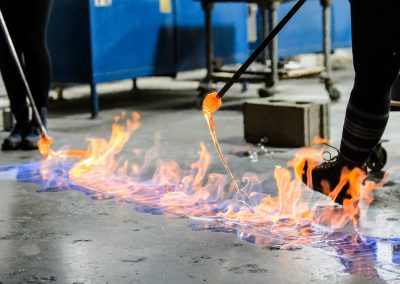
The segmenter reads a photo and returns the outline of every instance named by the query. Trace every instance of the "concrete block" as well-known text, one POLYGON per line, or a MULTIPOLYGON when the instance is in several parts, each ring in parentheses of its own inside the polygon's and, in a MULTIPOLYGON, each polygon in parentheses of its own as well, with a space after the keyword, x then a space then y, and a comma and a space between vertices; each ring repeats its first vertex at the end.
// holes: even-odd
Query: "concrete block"
POLYGON ((264 137, 268 137, 268 145, 279 147, 301 147, 310 145, 316 136, 329 139, 330 133, 330 124, 329 103, 318 103, 306 101, 298 101, 280 100, 268 98, 260 98, 245 102, 244 107, 244 134, 246 142, 257 143, 264 137))

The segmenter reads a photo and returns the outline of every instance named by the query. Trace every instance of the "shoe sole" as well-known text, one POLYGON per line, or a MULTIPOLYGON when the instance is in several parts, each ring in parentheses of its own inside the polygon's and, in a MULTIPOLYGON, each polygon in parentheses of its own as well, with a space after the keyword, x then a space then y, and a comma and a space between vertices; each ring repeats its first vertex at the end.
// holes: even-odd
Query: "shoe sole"
POLYGON ((2 150, 4 151, 8 151, 17 150, 21 148, 21 144, 15 145, 2 144, 2 150))
POLYGON ((21 150, 28 151, 34 150, 38 150, 38 146, 36 145, 37 146, 27 145, 21 145, 21 150))

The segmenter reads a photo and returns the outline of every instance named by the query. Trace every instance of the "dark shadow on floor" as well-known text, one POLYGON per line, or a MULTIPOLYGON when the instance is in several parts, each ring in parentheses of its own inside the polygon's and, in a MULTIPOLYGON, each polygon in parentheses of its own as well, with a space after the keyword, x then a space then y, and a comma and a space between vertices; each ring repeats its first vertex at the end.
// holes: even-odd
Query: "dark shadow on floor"
MULTIPOLYGON (((143 110, 159 110, 166 109, 179 110, 192 109, 196 108, 194 100, 195 92, 190 90, 178 90, 130 90, 118 92, 99 95, 100 113, 105 110, 120 109, 134 109, 138 111, 143 110)), ((49 110, 50 116, 58 117, 67 114, 82 114, 86 113, 90 116, 90 94, 77 98, 53 101, 49 105, 49 110)))
MULTIPOLYGON (((201 110, 196 104, 196 97, 199 91, 193 90, 181 90, 140 89, 136 90, 129 90, 112 93, 103 94, 99 96, 100 104, 100 111, 99 115, 101 115, 101 111, 116 109, 126 109, 139 111, 170 110, 201 110)), ((49 105, 49 111, 50 117, 62 117, 67 114, 90 114, 90 95, 88 94, 78 98, 73 98, 69 99, 52 101, 49 105)), ((232 111, 242 111, 243 101, 246 97, 227 96, 223 98, 227 106, 222 106, 221 111, 227 110, 232 111)))

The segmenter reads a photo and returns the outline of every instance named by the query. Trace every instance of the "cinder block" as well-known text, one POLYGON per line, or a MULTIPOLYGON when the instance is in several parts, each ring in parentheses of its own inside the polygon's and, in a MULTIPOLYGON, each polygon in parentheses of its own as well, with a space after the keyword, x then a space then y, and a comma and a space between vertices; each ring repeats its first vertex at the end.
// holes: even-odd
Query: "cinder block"
POLYGON ((330 134, 330 126, 329 103, 318 103, 306 101, 297 101, 281 100, 266 98, 260 98, 245 102, 244 107, 244 134, 246 142, 257 143, 264 137, 268 137, 268 145, 280 147, 301 147, 311 145, 314 137, 329 138, 330 134))

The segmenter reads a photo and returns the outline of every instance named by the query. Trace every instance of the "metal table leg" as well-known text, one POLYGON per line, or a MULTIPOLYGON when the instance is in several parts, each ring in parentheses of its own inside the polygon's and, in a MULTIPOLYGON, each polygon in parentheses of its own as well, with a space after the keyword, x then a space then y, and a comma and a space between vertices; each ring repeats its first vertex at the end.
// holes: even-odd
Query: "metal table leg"
POLYGON ((325 87, 329 95, 330 99, 334 101, 339 99, 341 94, 339 90, 334 86, 334 82, 332 76, 331 53, 331 12, 332 0, 319 0, 323 8, 323 47, 324 59, 325 75, 324 79, 325 87))
MULTIPOLYGON (((272 73, 271 82, 271 87, 273 87, 277 84, 279 79, 278 76, 278 36, 276 36, 273 40, 270 47, 271 63, 271 75, 272 73)), ((280 5, 280 1, 271 1, 269 7, 269 28, 270 28, 269 32, 270 32, 276 27, 278 20, 278 10, 280 5)))
POLYGON ((99 107, 99 99, 96 88, 96 84, 95 82, 91 82, 90 86, 91 88, 91 97, 90 95, 91 101, 91 118, 94 119, 98 117, 99 107))
MULTIPOLYGON (((267 37, 269 29, 269 25, 267 19, 267 8, 265 5, 261 5, 263 6, 260 6, 261 10, 261 14, 262 16, 261 20, 262 36, 263 39, 267 37)), ((263 50, 262 59, 263 64, 267 64, 269 57, 270 56, 267 48, 263 50)))
POLYGON ((206 45, 206 66, 207 70, 206 81, 210 83, 213 71, 214 50, 213 45, 213 35, 212 18, 212 14, 213 4, 208 4, 210 3, 204 4, 204 1, 203 3, 203 7, 205 11, 205 23, 206 45))
POLYGON ((206 68, 207 72, 206 77, 202 80, 198 89, 199 93, 195 98, 195 102, 198 107, 201 107, 204 98, 212 89, 212 77, 214 69, 214 56, 213 37, 212 18, 212 14, 213 4, 205 0, 202 0, 202 7, 204 11, 205 19, 205 28, 206 50, 206 68))
MULTIPOLYGON (((277 84, 279 80, 278 67, 278 36, 273 39, 268 50, 266 49, 263 54, 263 60, 264 64, 267 64, 267 60, 270 59, 270 65, 271 73, 266 75, 265 88, 259 88, 259 97, 267 97, 271 96, 275 93, 275 89, 277 84)), ((261 6, 262 12, 262 34, 263 38, 266 38, 270 32, 274 29, 277 24, 278 18, 278 10, 280 5, 280 1, 271 0, 266 4, 261 6)))

